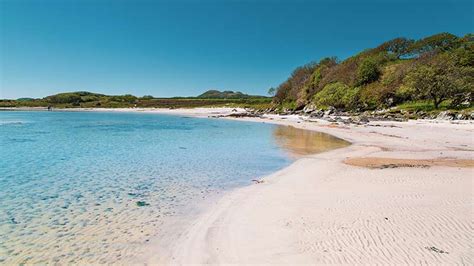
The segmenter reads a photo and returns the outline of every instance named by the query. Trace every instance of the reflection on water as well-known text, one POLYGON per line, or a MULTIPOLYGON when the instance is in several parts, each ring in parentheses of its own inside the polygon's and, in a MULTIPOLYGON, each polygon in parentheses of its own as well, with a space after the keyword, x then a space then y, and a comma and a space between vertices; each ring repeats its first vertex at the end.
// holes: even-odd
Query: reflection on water
POLYGON ((273 135, 277 144, 292 156, 299 157, 311 154, 319 153, 348 146, 350 143, 346 141, 328 134, 315 131, 300 129, 290 126, 276 126, 273 132, 273 135))

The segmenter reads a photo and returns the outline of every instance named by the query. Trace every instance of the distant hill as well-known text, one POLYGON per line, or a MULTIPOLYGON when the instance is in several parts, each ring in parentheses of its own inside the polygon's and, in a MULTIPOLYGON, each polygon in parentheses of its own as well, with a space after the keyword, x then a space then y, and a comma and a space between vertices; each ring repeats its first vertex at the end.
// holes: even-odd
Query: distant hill
POLYGON ((32 101, 36 99, 33 98, 18 98, 17 101, 32 101))
POLYGON ((198 96, 197 97, 197 98, 208 99, 235 99, 256 98, 264 98, 264 96, 258 96, 245 94, 241 92, 237 91, 221 91, 223 92, 216 90, 209 90, 198 96))
POLYGON ((251 107, 264 108, 268 108, 272 99, 270 97, 256 96, 252 96, 238 92, 227 91, 221 92, 215 90, 206 92, 198 97, 186 97, 158 98, 148 95, 141 97, 128 94, 124 95, 107 95, 84 91, 68 92, 60 93, 39 99, 27 98, 23 98, 15 100, 0 99, 0 107, 46 107, 51 106, 57 108, 74 108, 78 107, 87 108, 116 108, 139 107, 176 108, 208 107, 213 106, 251 107))

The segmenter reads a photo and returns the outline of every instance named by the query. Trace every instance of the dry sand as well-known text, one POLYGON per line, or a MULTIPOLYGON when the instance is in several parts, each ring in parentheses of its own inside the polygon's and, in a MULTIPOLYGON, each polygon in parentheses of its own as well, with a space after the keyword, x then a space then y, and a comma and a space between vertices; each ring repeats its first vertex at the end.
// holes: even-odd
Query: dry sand
MULTIPOLYGON (((474 264, 473 223, 473 182, 474 174, 472 166, 474 145, 473 124, 430 121, 388 122, 372 122, 367 125, 335 125, 322 121, 308 122, 296 116, 268 116, 264 118, 241 118, 248 121, 269 122, 329 133, 352 142, 352 146, 332 151, 303 157, 285 169, 264 178, 265 182, 238 189, 229 193, 215 203, 177 238, 173 240, 169 255, 165 258, 161 254, 149 259, 151 263, 180 264, 408 264, 474 264)), ((205 111, 201 109, 197 112, 178 110, 165 112, 198 116, 216 115, 216 109, 205 111)), ((218 110, 227 114, 230 110, 218 110)))

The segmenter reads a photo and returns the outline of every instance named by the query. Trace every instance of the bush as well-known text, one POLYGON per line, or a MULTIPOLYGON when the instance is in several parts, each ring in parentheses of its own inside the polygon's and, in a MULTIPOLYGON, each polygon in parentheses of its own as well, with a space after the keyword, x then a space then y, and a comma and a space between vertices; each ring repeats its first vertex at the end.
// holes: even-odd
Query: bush
POLYGON ((348 88, 346 91, 346 92, 343 97, 343 102, 345 106, 346 109, 356 109, 359 105, 359 93, 360 89, 359 87, 355 87, 353 88, 348 88))
POLYGON ((136 103, 138 99, 137 97, 129 94, 125 94, 127 95, 112 96, 110 99, 110 101, 126 103, 136 103))
POLYGON ((357 72, 357 84, 359 85, 363 85, 368 84, 375 81, 379 79, 380 71, 377 62, 372 58, 365 58, 358 67, 357 72))
POLYGON ((62 93, 54 95, 47 97, 46 96, 46 100, 50 103, 57 104, 63 104, 68 103, 75 104, 79 104, 82 100, 81 96, 75 93, 62 93))
POLYGON ((397 98, 397 102, 402 102, 415 100, 416 91, 411 87, 409 86, 402 85, 397 89, 395 93, 395 97, 397 98))
POLYGON ((373 109, 377 108, 380 104, 377 93, 376 92, 376 86, 372 86, 368 85, 370 86, 365 86, 360 88, 359 95, 359 105, 364 109, 372 110, 373 109))
POLYGON ((346 85, 342 83, 338 82, 336 83, 328 84, 318 93, 314 97, 314 102, 317 106, 326 107, 332 106, 336 108, 352 109, 357 107, 358 99, 358 88, 350 88, 346 85))

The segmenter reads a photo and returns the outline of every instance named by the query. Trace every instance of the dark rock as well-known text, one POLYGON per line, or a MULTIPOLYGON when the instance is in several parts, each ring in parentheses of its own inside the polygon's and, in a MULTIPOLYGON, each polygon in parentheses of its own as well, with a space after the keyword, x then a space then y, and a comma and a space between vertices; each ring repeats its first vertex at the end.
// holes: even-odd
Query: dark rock
POLYGON ((360 123, 364 124, 369 122, 369 118, 365 115, 361 115, 357 117, 356 116, 355 121, 358 121, 356 122, 360 123))
POLYGON ((226 116, 229 117, 238 117, 236 118, 245 117, 260 117, 260 115, 259 114, 251 113, 233 113, 226 116))
POLYGON ((440 112, 437 116, 436 119, 439 120, 453 120, 454 116, 453 114, 448 111, 442 111, 444 112, 440 112))
POLYGON ((146 201, 138 201, 136 202, 137 206, 141 207, 145 206, 149 206, 151 204, 144 202, 146 201))
POLYGON ((464 120, 464 115, 461 113, 459 113, 455 115, 455 119, 458 120, 464 120))
POLYGON ((348 117, 350 118, 343 120, 344 125, 345 124, 349 124, 354 122, 352 118, 348 117))
POLYGON ((315 111, 316 110, 316 106, 315 106, 311 104, 308 104, 310 105, 306 105, 303 109, 303 112, 307 114, 309 114, 315 111))
POLYGON ((321 110, 317 110, 313 112, 310 115, 310 117, 316 118, 320 118, 324 116, 324 112, 321 110))
POLYGON ((325 117, 326 116, 333 114, 335 112, 335 108, 331 106, 324 112, 325 117))
POLYGON ((430 251, 433 251, 437 253, 444 254, 449 254, 449 252, 444 251, 433 246, 431 247, 426 247, 424 248, 430 251))

